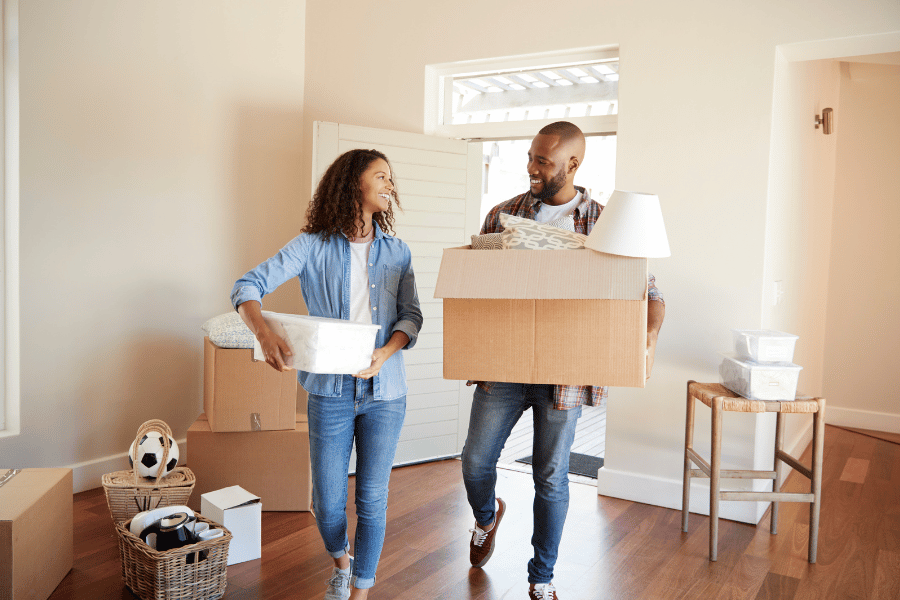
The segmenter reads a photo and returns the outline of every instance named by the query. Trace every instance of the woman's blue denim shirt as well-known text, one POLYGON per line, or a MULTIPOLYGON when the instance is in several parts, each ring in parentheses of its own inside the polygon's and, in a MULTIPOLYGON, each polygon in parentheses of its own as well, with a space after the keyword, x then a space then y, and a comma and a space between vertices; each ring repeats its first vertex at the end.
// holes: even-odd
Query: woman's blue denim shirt
MULTIPOLYGON (((303 233, 291 241, 274 256, 247 273, 236 282, 231 293, 232 304, 236 308, 245 301, 260 300, 292 277, 299 277, 302 293, 309 315, 348 320, 350 308, 350 245, 345 235, 333 235, 327 241, 322 234, 303 233)), ((402 331, 409 337, 408 350, 414 346, 423 321, 417 293, 409 248, 403 241, 383 233, 377 223, 373 223, 376 232, 369 252, 368 269, 369 282, 375 286, 370 291, 372 323, 382 325, 376 336, 376 347, 383 347, 395 331, 402 331)), ((402 352, 396 352, 384 364, 374 379, 375 400, 391 400, 407 395, 406 375, 402 352)), ((307 392, 321 396, 334 397, 341 395, 342 375, 318 374, 298 371, 298 381, 307 392)))

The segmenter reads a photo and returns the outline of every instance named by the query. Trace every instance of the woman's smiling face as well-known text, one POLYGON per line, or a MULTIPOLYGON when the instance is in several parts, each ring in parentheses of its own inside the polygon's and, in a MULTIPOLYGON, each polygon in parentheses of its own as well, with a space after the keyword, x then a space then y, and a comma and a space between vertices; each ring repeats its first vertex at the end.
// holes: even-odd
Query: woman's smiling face
POLYGON ((373 214, 387 210, 394 188, 391 170, 387 162, 380 158, 376 158, 361 176, 360 181, 362 193, 362 207, 364 212, 373 214))

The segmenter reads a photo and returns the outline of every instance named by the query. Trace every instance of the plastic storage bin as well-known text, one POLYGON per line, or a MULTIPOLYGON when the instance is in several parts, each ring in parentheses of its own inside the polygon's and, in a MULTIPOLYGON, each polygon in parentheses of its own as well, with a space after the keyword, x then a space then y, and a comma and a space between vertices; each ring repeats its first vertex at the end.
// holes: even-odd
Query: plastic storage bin
POLYGON ((744 397, 755 400, 771 400, 782 401, 795 399, 799 373, 803 367, 790 363, 763 364, 745 360, 731 355, 724 355, 724 359, 720 366, 720 380, 723 386, 744 397))
MULTIPOLYGON (((263 318, 272 330, 286 340, 294 356, 289 357, 288 366, 306 372, 322 374, 354 374, 370 366, 375 345, 377 333, 381 326, 364 324, 338 319, 276 313, 268 311, 262 311, 263 318)), ((254 341, 254 359, 265 360, 259 342, 254 341)))
POLYGON ((777 363, 792 363, 795 344, 799 336, 772 330, 733 330, 734 350, 738 357, 756 362, 777 363))

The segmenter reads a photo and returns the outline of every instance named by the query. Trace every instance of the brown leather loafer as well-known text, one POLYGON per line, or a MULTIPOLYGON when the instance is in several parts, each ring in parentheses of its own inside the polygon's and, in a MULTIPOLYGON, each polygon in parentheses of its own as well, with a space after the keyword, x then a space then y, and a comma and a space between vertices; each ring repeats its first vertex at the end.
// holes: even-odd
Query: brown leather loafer
POLYGON ((558 600, 558 598, 554 587, 551 582, 550 584, 543 584, 539 585, 531 584, 529 590, 529 600, 558 600))
POLYGON ((490 531, 484 532, 479 528, 477 522, 474 528, 470 530, 473 534, 470 544, 470 561, 473 567, 480 568, 487 563, 493 553, 495 536, 505 512, 506 504, 502 499, 497 498, 498 508, 495 514, 494 524, 490 531))

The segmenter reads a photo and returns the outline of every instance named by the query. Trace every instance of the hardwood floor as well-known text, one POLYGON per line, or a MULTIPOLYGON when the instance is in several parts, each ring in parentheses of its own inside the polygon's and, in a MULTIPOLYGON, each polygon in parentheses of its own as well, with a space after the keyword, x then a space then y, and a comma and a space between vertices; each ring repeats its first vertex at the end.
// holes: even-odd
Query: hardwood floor
MULTIPOLYGON (((778 536, 769 535, 767 515, 759 527, 721 520, 718 563, 708 562, 708 519, 692 514, 690 533, 680 532, 680 512, 596 495, 594 486, 572 483, 570 508, 554 582, 561 600, 699 599, 894 600, 900 597, 900 445, 834 427, 826 427, 823 503, 817 565, 806 562, 808 504, 782 503, 778 536)), ((393 474, 387 533, 376 585, 369 599, 525 600, 527 588, 525 565, 530 556, 532 485, 530 475, 499 469, 498 494, 508 502, 508 512, 498 533, 496 552, 483 570, 468 568, 468 530, 473 521, 462 486, 459 461, 453 460, 396 469, 393 474)), ((226 600, 322 599, 330 567, 310 513, 263 513, 262 559, 229 567, 226 600)), ((75 495, 75 567, 52 595, 52 600, 134 598, 122 583, 116 538, 101 488, 75 495)), ((785 488, 799 492, 806 480, 792 473, 785 488)), ((350 507, 351 532, 355 519, 350 507)))

